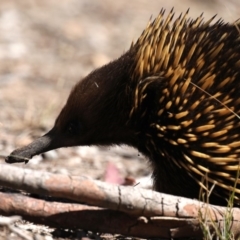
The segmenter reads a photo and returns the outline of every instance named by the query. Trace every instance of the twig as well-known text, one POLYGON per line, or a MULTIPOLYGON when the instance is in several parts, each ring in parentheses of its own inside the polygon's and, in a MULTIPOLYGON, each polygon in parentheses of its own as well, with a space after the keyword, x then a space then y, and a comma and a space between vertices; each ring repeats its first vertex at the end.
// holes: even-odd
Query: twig
POLYGON ((32 240, 32 238, 31 238, 22 230, 18 229, 18 228, 13 226, 13 224, 17 221, 21 220, 22 218, 19 216, 12 216, 10 217, 1 217, 0 220, 0 224, 1 226, 5 226, 8 227, 9 230, 18 235, 22 238, 26 240, 32 240))

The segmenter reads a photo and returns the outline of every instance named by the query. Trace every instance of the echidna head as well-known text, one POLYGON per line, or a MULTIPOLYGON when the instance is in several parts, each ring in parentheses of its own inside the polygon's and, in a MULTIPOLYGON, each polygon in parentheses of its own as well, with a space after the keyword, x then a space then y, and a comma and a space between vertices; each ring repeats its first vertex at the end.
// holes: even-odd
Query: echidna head
POLYGON ((126 82, 129 82, 128 73, 131 59, 129 55, 125 54, 121 58, 102 67, 91 73, 74 87, 70 94, 66 104, 61 111, 55 122, 54 127, 45 135, 37 139, 29 145, 20 149, 15 150, 6 160, 8 162, 21 162, 36 155, 56 148, 73 146, 88 145, 104 145, 119 144, 123 143, 133 145, 133 134, 126 124, 128 119, 130 109, 128 96, 126 90, 126 82))

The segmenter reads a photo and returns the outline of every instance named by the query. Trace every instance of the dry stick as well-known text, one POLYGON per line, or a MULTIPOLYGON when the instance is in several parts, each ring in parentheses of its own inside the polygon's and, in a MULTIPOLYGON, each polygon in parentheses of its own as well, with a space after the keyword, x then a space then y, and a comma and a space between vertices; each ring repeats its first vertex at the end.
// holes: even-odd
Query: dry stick
MULTIPOLYGON (((219 223, 219 229, 224 225, 224 213, 226 212, 226 208, 205 204, 198 201, 159 193, 149 190, 131 187, 127 187, 112 185, 98 181, 91 180, 85 177, 74 177, 58 174, 52 174, 28 169, 24 169, 4 164, 0 164, 0 185, 17 189, 21 189, 30 192, 41 194, 45 194, 57 197, 62 197, 87 203, 87 204, 124 212, 134 217, 146 216, 142 220, 152 221, 153 219, 162 221, 163 218, 167 217, 170 222, 177 217, 179 221, 186 222, 191 219, 199 220, 199 210, 205 217, 204 213, 207 212, 206 217, 206 221, 209 221, 209 226, 214 221, 219 223)), ((240 234, 240 209, 233 208, 233 218, 231 231, 235 234, 240 234)), ((170 232, 170 227, 166 229, 170 232)))
POLYGON ((21 168, 4 164, 0 164, 0 185, 11 188, 24 190, 28 192, 66 198, 79 202, 83 202, 89 205, 97 206, 114 210, 125 212, 132 215, 149 217, 154 216, 185 217, 198 217, 198 209, 203 206, 203 203, 189 199, 163 194, 150 190, 138 188, 122 186, 119 186, 95 180, 92 180, 86 177, 76 177, 59 174, 53 174, 45 172, 21 168), (194 206, 194 211, 189 215, 187 208, 183 209, 182 207, 188 205, 194 206))
POLYGON ((0 207, 0 214, 8 215, 15 214, 21 215, 25 219, 40 224, 44 224, 53 227, 76 229, 78 228, 85 229, 96 232, 100 232, 117 233, 130 236, 143 237, 152 237, 171 238, 191 236, 194 237, 201 236, 201 230, 196 219, 187 219, 167 218, 165 217, 156 219, 148 220, 134 216, 130 216, 121 212, 104 209, 100 209, 96 207, 85 206, 80 204, 76 204, 53 202, 49 202, 24 196, 19 194, 0 193, 1 204, 0 207))
MULTIPOLYGON (((164 209, 164 213, 170 216, 182 215, 180 213, 172 212, 172 207, 175 207, 177 203, 181 205, 181 198, 175 198, 172 201, 170 195, 163 195, 154 191, 131 187, 126 187, 109 184, 100 181, 92 180, 86 177, 75 177, 59 174, 55 174, 16 167, 5 164, 0 164, 0 185, 16 189, 21 189, 29 192, 48 195, 56 197, 61 197, 101 207, 125 212, 139 216, 143 215, 146 216, 159 216, 163 215, 163 207, 164 209)), ((199 208, 199 202, 197 201, 195 203, 199 208)), ((189 200, 191 204, 194 201, 189 200)))

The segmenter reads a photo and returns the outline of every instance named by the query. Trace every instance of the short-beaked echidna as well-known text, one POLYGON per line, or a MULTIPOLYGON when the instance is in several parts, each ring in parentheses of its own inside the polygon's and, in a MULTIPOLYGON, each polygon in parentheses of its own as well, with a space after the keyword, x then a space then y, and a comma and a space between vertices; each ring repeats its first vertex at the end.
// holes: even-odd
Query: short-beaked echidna
POLYGON ((198 198, 200 188, 209 191, 213 185, 212 195, 214 203, 227 198, 234 189, 236 202, 240 199, 240 182, 237 178, 239 169, 240 147, 240 74, 240 24, 236 22, 232 24, 224 23, 221 19, 212 24, 214 17, 205 23, 202 15, 195 19, 188 18, 187 13, 178 17, 174 21, 174 11, 170 12, 164 21, 164 11, 162 10, 157 18, 148 25, 139 38, 126 53, 116 60, 92 72, 75 86, 71 92, 66 104, 60 113, 53 128, 45 135, 37 139, 28 146, 13 151, 6 161, 10 163, 23 161, 36 155, 49 150, 62 147, 85 145, 101 145, 124 144, 133 146, 149 158, 153 166, 154 187, 157 191, 192 198, 198 198))

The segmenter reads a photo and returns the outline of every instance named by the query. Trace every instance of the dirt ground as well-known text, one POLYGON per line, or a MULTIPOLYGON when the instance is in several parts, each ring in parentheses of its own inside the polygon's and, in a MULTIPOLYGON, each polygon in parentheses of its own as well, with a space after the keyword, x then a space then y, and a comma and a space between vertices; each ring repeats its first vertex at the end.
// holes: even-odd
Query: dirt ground
MULTIPOLYGON (((163 1, 157 0, 138 0, 134 1, 124 0, 119 1, 103 0, 40 0, 0 0, 0 137, 0 155, 7 155, 17 147, 25 145, 51 128, 73 85, 92 70, 119 56, 129 48, 131 42, 137 38, 146 25, 151 15, 156 16, 162 7, 169 11, 173 6, 177 14, 185 11, 190 7, 190 16, 196 17, 203 12, 206 19, 216 14, 226 21, 233 21, 239 18, 240 2, 236 0, 227 1, 221 0, 184 0, 180 1, 174 0, 163 1)), ((56 150, 34 158, 27 165, 16 164, 24 168, 40 169, 55 173, 64 173, 72 175, 87 175, 97 179, 104 180, 109 163, 113 163, 122 178, 129 176, 138 179, 149 175, 151 171, 147 162, 137 151, 126 146, 106 148, 92 147, 80 147, 56 150)), ((42 226, 38 226, 31 223, 19 222, 18 227, 28 234, 31 239, 69 239, 70 235, 65 237, 63 233, 53 234, 56 230, 42 226)), ((0 228, 0 239, 22 239, 5 228, 0 228)), ((96 235, 87 234, 85 239, 101 239, 96 235)), ((81 235, 76 234, 74 239, 81 239, 81 235)), ((4 163, 4 159, 0 159, 0 163, 4 163)))

